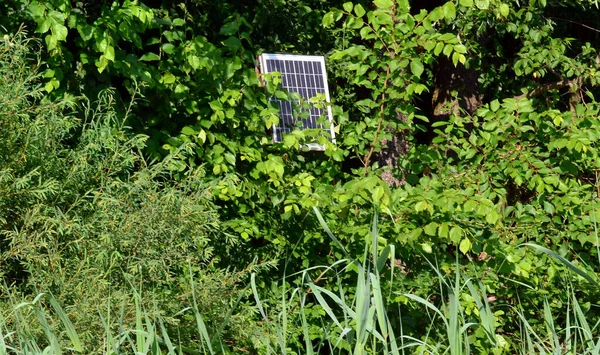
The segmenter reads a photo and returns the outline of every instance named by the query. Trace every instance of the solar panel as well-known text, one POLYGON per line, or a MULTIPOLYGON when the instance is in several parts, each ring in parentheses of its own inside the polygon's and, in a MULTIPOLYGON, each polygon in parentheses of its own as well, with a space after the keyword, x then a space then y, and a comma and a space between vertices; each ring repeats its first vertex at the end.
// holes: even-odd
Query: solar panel
MULTIPOLYGON (((276 72, 281 73, 281 79, 282 87, 290 93, 298 93, 305 102, 319 94, 324 95, 326 103, 330 103, 330 99, 324 60, 324 56, 278 54, 262 54, 259 58, 260 71, 265 74, 276 72)), ((284 134, 289 133, 300 125, 301 129, 321 129, 329 134, 330 140, 334 140, 335 135, 332 124, 327 128, 319 122, 323 117, 332 123, 332 114, 329 104, 324 108, 317 107, 310 103, 310 108, 303 114, 304 118, 299 117, 292 107, 299 101, 283 101, 273 96, 270 100, 276 102, 280 109, 280 117, 279 124, 273 127, 273 142, 281 142, 284 134)), ((312 142, 307 147, 311 150, 324 150, 324 146, 312 142)))

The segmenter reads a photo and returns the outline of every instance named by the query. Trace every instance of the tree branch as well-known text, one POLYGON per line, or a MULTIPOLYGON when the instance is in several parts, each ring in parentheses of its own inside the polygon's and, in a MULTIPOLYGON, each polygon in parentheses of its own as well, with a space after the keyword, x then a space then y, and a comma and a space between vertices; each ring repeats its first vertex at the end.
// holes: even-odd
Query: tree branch
POLYGON ((566 87, 571 87, 575 83, 577 79, 570 80, 566 79, 562 79, 562 80, 555 82, 542 85, 528 92, 521 95, 516 96, 512 97, 517 100, 534 97, 551 90, 560 89, 566 87))

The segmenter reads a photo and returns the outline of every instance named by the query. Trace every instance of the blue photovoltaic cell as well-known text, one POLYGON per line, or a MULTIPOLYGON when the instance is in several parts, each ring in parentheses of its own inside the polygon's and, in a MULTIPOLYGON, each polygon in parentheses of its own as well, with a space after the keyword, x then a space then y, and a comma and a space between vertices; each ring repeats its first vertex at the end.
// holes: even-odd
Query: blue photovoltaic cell
MULTIPOLYGON (((328 98, 328 91, 325 76, 323 57, 315 56, 271 55, 266 54, 264 59, 262 71, 265 73, 280 72, 282 75, 282 87, 291 93, 294 92, 299 94, 303 99, 308 100, 318 94, 323 94, 328 98)), ((333 136, 331 129, 325 129, 322 124, 318 123, 319 118, 324 116, 331 121, 331 114, 324 109, 312 107, 308 110, 309 116, 303 119, 294 116, 292 110, 292 102, 287 101, 283 101, 273 97, 271 100, 278 103, 280 110, 280 123, 274 128, 273 137, 275 142, 281 142, 284 134, 289 133, 294 129, 298 127, 298 121, 301 121, 301 128, 320 128, 325 130, 333 136)))

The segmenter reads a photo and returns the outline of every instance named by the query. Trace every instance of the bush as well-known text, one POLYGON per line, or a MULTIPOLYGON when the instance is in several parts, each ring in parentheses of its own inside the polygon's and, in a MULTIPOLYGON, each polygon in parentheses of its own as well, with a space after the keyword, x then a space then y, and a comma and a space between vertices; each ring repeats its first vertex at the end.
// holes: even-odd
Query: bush
MULTIPOLYGON (((247 273, 220 270, 213 265, 234 241, 220 230, 216 209, 211 200, 210 185, 202 182, 203 170, 198 168, 184 180, 174 181, 169 174, 169 164, 175 160, 185 161, 194 145, 183 146, 160 163, 150 164, 141 154, 147 137, 133 134, 125 124, 128 110, 122 115, 116 114, 114 97, 110 90, 103 91, 96 102, 67 96, 57 101, 46 100, 40 86, 40 67, 34 42, 28 40, 22 31, 13 36, 5 36, 0 48, 0 224, 2 249, 0 278, 11 287, 12 296, 29 298, 42 292, 50 293, 65 307, 89 352, 101 350, 98 330, 107 326, 99 315, 107 316, 112 308, 122 309, 124 326, 134 323, 132 289, 136 291, 151 316, 164 316, 184 330, 187 319, 183 316, 173 317, 183 300, 190 300, 189 271, 210 294, 198 298, 200 309, 213 316, 208 325, 219 329, 240 291, 237 286, 247 273)), ((253 328, 236 326, 237 340, 247 339, 253 328)), ((240 323, 238 315, 232 315, 231 324, 240 323)), ((252 315, 242 309, 239 314, 252 315)))

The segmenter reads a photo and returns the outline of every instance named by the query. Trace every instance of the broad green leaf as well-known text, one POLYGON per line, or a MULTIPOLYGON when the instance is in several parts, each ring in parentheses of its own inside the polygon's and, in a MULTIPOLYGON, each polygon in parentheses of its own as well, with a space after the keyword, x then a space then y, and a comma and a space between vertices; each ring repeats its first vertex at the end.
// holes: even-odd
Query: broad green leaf
POLYGON ((225 153, 224 156, 226 161, 231 165, 235 165, 236 161, 235 155, 234 155, 231 153, 225 153))
POLYGON ((178 84, 175 88, 174 92, 177 94, 183 93, 189 90, 189 89, 186 85, 180 84, 178 84))
POLYGON ((28 9, 34 18, 40 18, 44 16, 46 9, 45 5, 37 1, 33 1, 29 4, 28 9))
POLYGON ((324 27, 328 27, 332 25, 334 21, 334 14, 333 12, 329 12, 325 14, 323 18, 322 23, 324 27))
POLYGON ((97 67, 99 72, 101 73, 105 70, 109 63, 108 59, 103 55, 101 55, 99 59, 95 63, 97 67))
POLYGON ((286 134, 288 135, 284 135, 283 140, 284 146, 287 148, 292 148, 297 142, 297 140, 295 136, 291 134, 286 134))
POLYGON ((452 59, 453 65, 456 67, 457 66, 459 62, 459 58, 460 54, 456 52, 455 51, 452 55, 452 59))
POLYGON ((373 198, 374 203, 379 203, 379 202, 384 194, 384 190, 383 187, 379 186, 378 186, 374 188, 372 192, 373 198))
POLYGON ((374 0, 374 4, 380 9, 388 9, 394 5, 394 2, 391 0, 374 0))
POLYGON ((335 149, 337 150, 333 151, 332 155, 331 155, 334 160, 340 162, 344 161, 344 150, 342 149, 335 149))
POLYGON ((160 58, 157 54, 150 52, 143 55, 143 56, 138 59, 141 61, 159 61, 160 59, 160 58))
POLYGON ((185 135, 191 136, 196 134, 196 132, 194 128, 189 126, 186 126, 182 128, 181 132, 185 135))
POLYGON ((94 31, 94 27, 90 26, 86 24, 77 24, 77 30, 79 34, 84 41, 88 41, 92 38, 94 31))
POLYGON ((106 51, 104 52, 104 56, 105 56, 107 60, 114 61, 115 59, 115 54, 114 47, 109 45, 109 46, 106 47, 106 51))
POLYGON ((165 73, 162 78, 162 83, 165 84, 171 84, 175 83, 176 79, 176 77, 171 73, 165 73))
POLYGON ((438 42, 435 47, 434 50, 434 55, 438 56, 442 51, 444 48, 444 43, 442 42, 438 42))
POLYGON ((432 247, 430 243, 422 243, 421 245, 422 249, 424 252, 429 254, 433 252, 432 247))
POLYGON ((180 18, 177 18, 172 21, 173 26, 179 27, 180 26, 184 26, 185 24, 185 20, 184 20, 180 18))
POLYGON ((456 15, 456 8, 453 2, 452 1, 448 1, 443 7, 444 17, 447 19, 453 19, 456 15))
POLYGON ((347 2, 343 4, 343 7, 345 11, 350 12, 352 11, 354 6, 352 2, 347 2))
POLYGON ((61 24, 55 23, 57 24, 52 25, 52 31, 55 36, 56 36, 58 41, 65 41, 67 38, 68 31, 67 27, 61 24))
POLYGON ((490 209, 492 210, 489 210, 486 216, 486 221, 491 224, 497 224, 495 223, 499 220, 500 216, 494 209, 490 209))
POLYGON ((207 135, 206 137, 206 132, 203 130, 202 129, 198 135, 198 139, 204 144, 206 141, 207 135))
POLYGON ((449 227, 448 223, 445 222, 441 224, 440 225, 438 229, 438 235, 439 237, 444 239, 448 237, 449 231, 449 227))
POLYGON ((416 59, 413 59, 410 65, 411 71, 415 76, 420 77, 424 70, 424 68, 423 64, 419 59, 415 58, 416 59))
POLYGON ((56 36, 53 34, 47 34, 45 38, 46 45, 48 50, 50 50, 50 51, 58 47, 58 40, 56 36))
POLYGON ((498 111, 500 104, 498 100, 493 100, 490 104, 490 109, 494 112, 498 111))
POLYGON ((44 33, 48 32, 52 24, 49 18, 46 18, 39 22, 38 21, 38 26, 36 30, 37 33, 44 33))
POLYGON ((209 105, 212 109, 216 111, 223 110, 223 106, 221 102, 217 100, 216 100, 209 102, 209 105))
POLYGON ((460 251, 464 254, 467 254, 471 249, 472 245, 471 241, 467 238, 464 238, 460 243, 459 247, 460 251))
POLYGON ((474 6, 473 5, 473 0, 460 0, 459 2, 461 6, 470 7, 474 6))
POLYGON ((364 16, 366 12, 362 6, 361 4, 357 4, 354 8, 354 11, 357 17, 362 17, 364 16))
POLYGON ((430 236, 435 236, 436 234, 437 229, 438 225, 436 222, 430 222, 430 223, 426 225, 423 229, 426 234, 430 236))
POLYGON ((427 202, 423 201, 420 201, 415 204, 415 211, 418 212, 425 211, 427 208, 428 207, 427 202))
POLYGON ((229 36, 233 35, 237 33, 239 27, 237 23, 235 22, 229 22, 221 27, 219 34, 229 36))
POLYGON ((162 48, 163 52, 167 53, 168 54, 172 54, 175 50, 176 47, 172 44, 170 43, 167 43, 163 44, 161 48, 162 48))
POLYGON ((201 62, 200 58, 194 55, 188 55, 187 60, 191 67, 195 70, 199 68, 201 64, 201 62))
POLYGON ((476 7, 482 10, 487 10, 489 7, 489 0, 475 0, 475 3, 476 7))
POLYGON ((508 5, 504 3, 501 3, 499 7, 499 11, 502 16, 506 18, 506 17, 510 16, 509 15, 510 10, 508 5))
POLYGON ((66 18, 65 14, 62 13, 62 12, 54 10, 52 10, 48 12, 47 16, 55 23, 59 24, 63 24, 66 18))
POLYGON ((450 229, 449 237, 450 235, 450 240, 455 243, 458 243, 462 238, 463 232, 461 228, 457 226, 455 226, 450 229))

